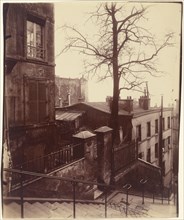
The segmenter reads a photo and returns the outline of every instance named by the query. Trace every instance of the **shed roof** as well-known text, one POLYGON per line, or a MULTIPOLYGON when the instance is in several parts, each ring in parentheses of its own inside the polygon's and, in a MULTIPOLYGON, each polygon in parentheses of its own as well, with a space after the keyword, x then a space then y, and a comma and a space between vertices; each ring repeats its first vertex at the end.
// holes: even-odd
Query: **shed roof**
POLYGON ((83 112, 76 112, 62 111, 56 111, 56 120, 63 121, 72 121, 74 120, 83 114, 83 112))

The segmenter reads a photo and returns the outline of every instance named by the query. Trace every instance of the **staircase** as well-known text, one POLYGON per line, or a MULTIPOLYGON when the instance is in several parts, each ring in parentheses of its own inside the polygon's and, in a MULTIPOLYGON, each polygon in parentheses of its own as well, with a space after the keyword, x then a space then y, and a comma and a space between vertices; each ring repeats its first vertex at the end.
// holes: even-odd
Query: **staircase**
MULTIPOLYGON (((73 203, 71 202, 53 202, 55 203, 47 202, 24 202, 24 218, 73 218, 73 203)), ((76 218, 104 218, 105 216, 105 208, 103 204, 87 203, 76 202, 76 218)), ((17 203, 19 202, 11 202, 6 204, 4 202, 3 209, 3 218, 20 218, 21 208, 20 204, 17 203)), ((110 218, 121 218, 125 216, 124 214, 117 210, 115 210, 108 206, 107 211, 107 217, 110 218)))
MULTIPOLYGON (((145 218, 153 217, 160 218, 165 217, 169 218, 176 217, 176 207, 173 203, 171 200, 169 205, 165 200, 163 205, 160 200, 155 200, 154 205, 151 198, 145 198, 145 204, 142 204, 142 198, 138 196, 129 195, 127 214, 127 217, 136 218, 145 218)), ((61 219, 69 218, 73 218, 73 202, 69 201, 34 201, 28 200, 24 202, 24 218, 57 218, 61 219)), ((105 208, 104 204, 99 203, 90 201, 87 202, 83 201, 77 201, 75 209, 76 211, 76 218, 105 218, 105 208)), ((113 192, 108 198, 107 214, 107 218, 126 218, 126 195, 121 193, 113 192)), ((21 218, 21 210, 20 201, 8 202, 7 200, 3 205, 3 218, 21 218)))

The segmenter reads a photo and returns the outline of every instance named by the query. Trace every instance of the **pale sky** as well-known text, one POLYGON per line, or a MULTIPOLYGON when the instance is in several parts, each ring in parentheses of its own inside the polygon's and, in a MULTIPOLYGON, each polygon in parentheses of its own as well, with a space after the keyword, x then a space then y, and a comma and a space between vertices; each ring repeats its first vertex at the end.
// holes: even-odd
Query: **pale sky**
MULTIPOLYGON (((160 105, 160 97, 162 93, 164 97, 164 106, 168 106, 169 103, 173 103, 174 99, 178 98, 179 86, 179 70, 180 48, 180 39, 181 5, 176 3, 154 3, 150 4, 146 3, 142 3, 143 5, 150 6, 146 15, 148 19, 144 24, 149 31, 155 35, 157 39, 163 40, 164 34, 170 32, 174 32, 175 34, 173 41, 176 45, 173 47, 165 48, 160 54, 158 58, 159 70, 163 71, 165 72, 164 76, 155 78, 151 76, 147 77, 149 89, 151 96, 151 105, 154 106, 155 104, 160 105)), ((93 38, 93 36, 98 30, 95 24, 86 20, 90 17, 88 13, 94 11, 96 6, 97 2, 77 2, 69 2, 55 3, 55 55, 57 55, 65 45, 66 34, 63 30, 57 28, 66 24, 75 27, 83 33, 88 35, 89 38, 93 38)), ((79 78, 84 70, 83 61, 84 57, 73 51, 69 51, 57 57, 55 61, 56 65, 56 74, 62 77, 79 78)), ((112 80, 104 80, 103 82, 97 83, 95 78, 90 78, 88 82, 88 87, 89 101, 105 101, 106 95, 112 95, 112 80)), ((120 98, 126 98, 126 96, 131 96, 134 98, 138 98, 142 94, 138 92, 124 91, 120 98)))

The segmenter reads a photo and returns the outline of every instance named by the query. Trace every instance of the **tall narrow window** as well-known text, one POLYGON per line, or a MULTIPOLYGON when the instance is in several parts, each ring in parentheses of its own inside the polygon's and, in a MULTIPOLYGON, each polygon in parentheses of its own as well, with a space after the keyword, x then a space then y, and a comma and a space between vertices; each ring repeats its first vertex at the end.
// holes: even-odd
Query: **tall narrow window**
POLYGON ((162 142, 162 148, 164 152, 165 150, 165 139, 163 139, 162 142))
POLYGON ((156 119, 155 122, 155 134, 159 133, 158 132, 158 119, 156 119))
POLYGON ((151 149, 149 149, 151 148, 147 149, 147 162, 151 162, 151 149))
POLYGON ((165 118, 162 118, 162 129, 165 130, 165 118))
POLYGON ((172 144, 171 143, 171 137, 169 135, 168 140, 168 145, 172 144))
POLYGON ((138 141, 141 141, 141 125, 137 125, 139 126, 136 126, 136 136, 138 141))
POLYGON ((156 143, 155 146, 155 158, 158 158, 158 143, 156 143))
POLYGON ((165 161, 163 161, 162 164, 162 175, 165 176, 165 161))
POLYGON ((150 137, 151 135, 151 123, 149 122, 147 122, 147 137, 150 137))
POLYGON ((27 120, 31 123, 38 123, 43 122, 47 120, 47 105, 46 82, 41 80, 31 80, 30 79, 28 89, 29 87, 28 100, 28 109, 29 115, 28 113, 29 120, 27 120))
POLYGON ((170 118, 169 116, 167 120, 168 124, 168 129, 170 129, 170 118))
POLYGON ((43 27, 41 25, 31 21, 27 21, 27 57, 40 59, 44 59, 44 55, 43 38, 43 27))

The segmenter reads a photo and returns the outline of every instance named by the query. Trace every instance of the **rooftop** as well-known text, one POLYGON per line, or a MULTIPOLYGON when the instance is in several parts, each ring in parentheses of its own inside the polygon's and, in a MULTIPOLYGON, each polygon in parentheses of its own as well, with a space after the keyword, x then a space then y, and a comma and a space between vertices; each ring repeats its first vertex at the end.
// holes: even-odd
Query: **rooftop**
MULTIPOLYGON (((97 110, 110 114, 110 108, 107 102, 80 102, 82 103, 77 103, 70 106, 69 106, 62 108, 56 108, 60 111, 57 112, 66 112, 70 111, 70 107, 72 109, 74 109, 75 106, 81 105, 88 106, 97 110)), ((121 109, 119 109, 119 115, 124 116, 130 116, 137 117, 142 116, 148 114, 156 113, 160 111, 161 110, 160 107, 151 107, 147 110, 142 109, 142 108, 137 105, 134 105, 133 110, 134 111, 129 112, 125 110, 121 109)), ((171 108, 163 108, 163 111, 170 111, 173 109, 171 108)), ((57 114, 59 113, 56 113, 56 119, 57 120, 60 120, 58 119, 57 118, 58 117, 57 114)), ((75 117, 75 116, 71 114, 71 115, 67 117, 75 117)), ((65 115, 61 117, 68 116, 66 115, 65 115)), ((76 112, 76 117, 78 117, 76 112)), ((77 113, 80 114, 82 113, 77 113)))
POLYGON ((83 112, 79 112, 65 111, 56 111, 56 120, 63 121, 72 121, 79 117, 80 116, 82 116, 83 112))

